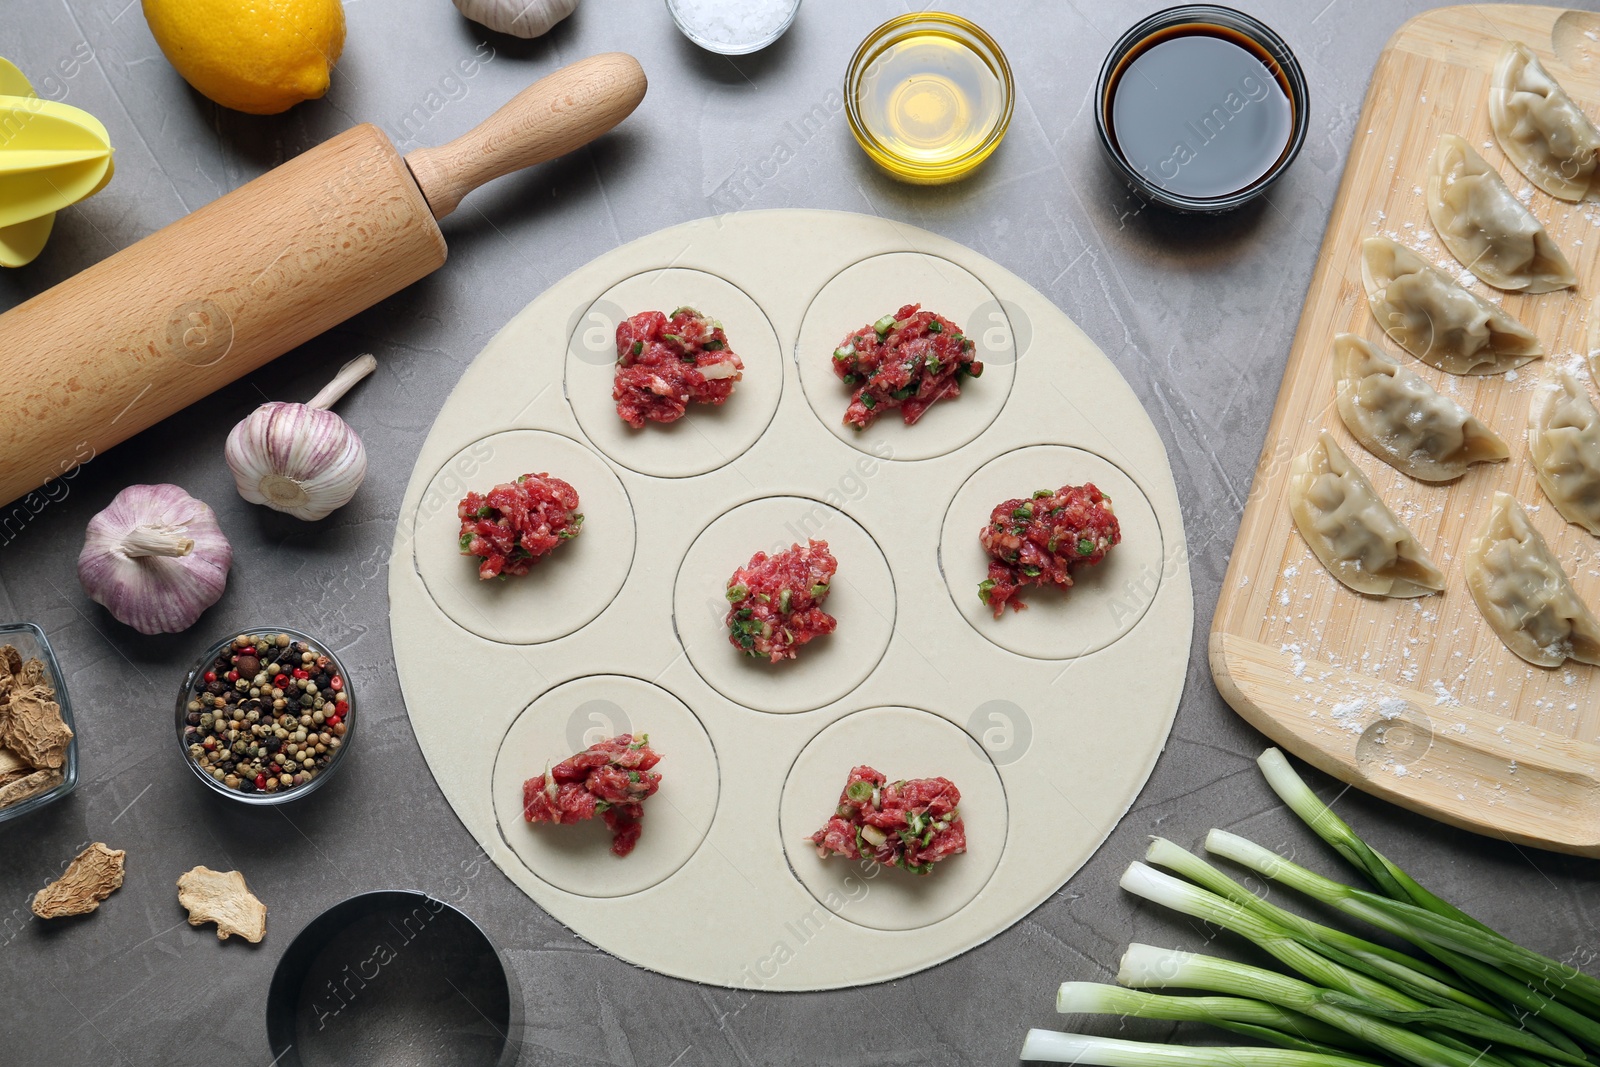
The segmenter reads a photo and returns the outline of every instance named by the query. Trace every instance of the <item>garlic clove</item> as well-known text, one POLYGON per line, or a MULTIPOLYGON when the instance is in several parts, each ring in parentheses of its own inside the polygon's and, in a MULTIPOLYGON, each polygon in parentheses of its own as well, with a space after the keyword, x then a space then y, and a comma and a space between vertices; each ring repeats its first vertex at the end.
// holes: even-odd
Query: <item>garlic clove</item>
POLYGON ((376 361, 368 354, 348 363, 330 385, 308 404, 268 402, 232 428, 224 452, 241 497, 252 503, 261 504, 308 521, 320 520, 350 501, 363 481, 367 466, 366 453, 360 438, 340 417, 328 410, 351 386, 375 369, 376 361))
POLYGON ((193 624, 224 592, 233 554, 211 508, 174 485, 135 485, 122 490, 108 507, 90 521, 78 563, 79 580, 86 593, 121 622, 147 634, 180 632, 193 624))
POLYGON ((535 38, 541 36, 574 11, 578 0, 454 0, 455 5, 464 16, 493 30, 524 38, 535 38))

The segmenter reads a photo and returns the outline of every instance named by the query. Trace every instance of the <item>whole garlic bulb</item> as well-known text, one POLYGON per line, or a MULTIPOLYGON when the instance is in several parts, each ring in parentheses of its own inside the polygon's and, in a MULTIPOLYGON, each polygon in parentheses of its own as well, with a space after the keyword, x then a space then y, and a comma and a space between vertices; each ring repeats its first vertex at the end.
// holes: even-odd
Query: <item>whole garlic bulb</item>
POLYGON ((496 31, 524 38, 535 38, 541 36, 574 11, 578 0, 454 0, 455 6, 466 17, 496 31))
POLYGON ((366 473, 366 452, 358 435, 330 409, 352 386, 376 369, 376 360, 369 353, 347 363, 331 383, 307 404, 271 402, 262 405, 231 430, 224 453, 241 497, 250 502, 264 505, 307 521, 320 520, 352 499, 366 473))
POLYGON ((174 484, 128 486, 90 521, 78 563, 79 580, 87 595, 120 621, 145 634, 176 633, 187 629, 223 594, 232 560, 232 547, 221 531, 212 509, 174 484))

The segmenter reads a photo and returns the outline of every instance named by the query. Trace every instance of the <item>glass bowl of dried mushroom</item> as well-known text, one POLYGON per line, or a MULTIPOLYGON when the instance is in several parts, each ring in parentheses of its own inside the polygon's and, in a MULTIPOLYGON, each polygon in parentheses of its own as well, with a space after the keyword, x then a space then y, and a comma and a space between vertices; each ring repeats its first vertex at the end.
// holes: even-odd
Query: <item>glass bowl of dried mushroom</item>
POLYGON ((70 703, 56 657, 42 629, 30 623, 0 625, 0 824, 49 804, 71 792, 78 782, 77 749, 70 703))

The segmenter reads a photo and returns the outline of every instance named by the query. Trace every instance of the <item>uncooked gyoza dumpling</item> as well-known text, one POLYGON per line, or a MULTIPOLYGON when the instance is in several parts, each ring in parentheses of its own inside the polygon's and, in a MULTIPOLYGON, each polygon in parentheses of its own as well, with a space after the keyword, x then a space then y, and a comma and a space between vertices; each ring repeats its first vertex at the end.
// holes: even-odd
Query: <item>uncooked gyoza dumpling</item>
POLYGON ((1566 573, 1522 508, 1508 493, 1496 492, 1488 519, 1465 553, 1464 568, 1468 586, 1482 614, 1510 650, 1528 662, 1547 667, 1560 666, 1568 657, 1600 666, 1600 623, 1577 595, 1566 573))
POLYGON ((1373 456, 1422 481, 1441 482, 1461 477, 1472 463, 1503 461, 1510 457, 1507 443, 1479 419, 1441 394, 1417 374, 1403 367, 1359 336, 1339 333, 1333 343, 1337 408, 1349 431, 1373 456))
POLYGON ((1325 430, 1309 450, 1294 460, 1289 475, 1289 503, 1294 522, 1314 554, 1341 582, 1360 593, 1393 597, 1418 597, 1443 590, 1445 577, 1411 533, 1380 499, 1374 487, 1325 430))
POLYGON ((1498 143, 1515 166, 1537 187, 1561 200, 1580 201, 1588 193, 1600 153, 1600 132, 1548 72, 1525 44, 1510 40, 1504 47, 1493 74, 1489 96, 1490 122, 1498 143))
POLYGON ((1581 384, 1569 370, 1553 368, 1530 400, 1528 436, 1530 455, 1541 489, 1564 518, 1600 536, 1600 415, 1581 384))
POLYGON ((1371 312, 1382 329, 1408 352, 1431 365, 1454 374, 1488 374, 1508 371, 1543 355, 1543 347, 1531 331, 1500 308, 1473 295, 1411 249, 1388 238, 1375 236, 1365 239, 1362 250, 1362 273, 1371 312))
POLYGON ((1463 138, 1448 133, 1441 136, 1432 162, 1426 197, 1430 218, 1449 252, 1483 282, 1504 290, 1543 293, 1569 287, 1577 282, 1572 267, 1543 226, 1505 184, 1501 178, 1463 138))

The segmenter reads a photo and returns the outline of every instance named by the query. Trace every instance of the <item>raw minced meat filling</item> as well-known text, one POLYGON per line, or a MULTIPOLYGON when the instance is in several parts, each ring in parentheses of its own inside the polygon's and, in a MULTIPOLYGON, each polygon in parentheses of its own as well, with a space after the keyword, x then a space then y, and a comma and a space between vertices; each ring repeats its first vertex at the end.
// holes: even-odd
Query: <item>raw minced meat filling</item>
POLYGON ((647 421, 671 423, 684 415, 690 403, 723 404, 742 375, 743 363, 731 349, 721 324, 692 308, 680 307, 669 316, 656 310, 639 313, 620 323, 616 332, 618 358, 613 393, 619 416, 635 428, 643 428, 647 421))
POLYGON ((461 554, 480 558, 479 577, 484 580, 501 575, 525 575, 538 560, 580 533, 584 516, 577 511, 580 498, 571 484, 545 473, 522 475, 513 482, 496 485, 486 493, 469 492, 457 507, 461 522, 459 541, 461 554))
POLYGON ((806 546, 797 545, 771 556, 759 551, 729 579, 725 595, 730 605, 726 618, 730 643, 752 657, 763 656, 774 662, 795 657, 800 646, 835 629, 836 620, 821 609, 838 566, 826 541, 810 540, 806 546))
POLYGON ((857 428, 866 428, 883 412, 898 408, 906 425, 915 424, 934 402, 959 396, 962 375, 981 376, 984 365, 974 359, 975 345, 954 322, 912 303, 848 335, 832 355, 833 372, 853 391, 843 422, 857 428))
POLYGON ((523 788, 524 817, 530 823, 571 824, 600 816, 613 834, 612 853, 625 857, 637 843, 642 829, 643 801, 660 789, 661 774, 652 770, 662 757, 648 746, 648 735, 625 734, 597 743, 541 774, 525 781, 523 788))
POLYGON ((1073 571, 1100 563, 1121 538, 1118 520, 1112 511, 1112 502, 1091 482, 1081 486, 1064 486, 1056 491, 1038 490, 1030 498, 1010 499, 996 506, 978 538, 990 558, 987 577, 979 586, 980 597, 998 619, 1008 604, 1016 611, 1026 607, 1018 597, 1023 588, 1030 585, 1054 585, 1066 590, 1073 584, 1073 571))
POLYGON ((965 827, 959 813, 960 792, 952 781, 942 777, 889 782, 884 775, 867 765, 852 768, 835 812, 823 828, 808 838, 823 858, 836 855, 850 859, 863 858, 923 875, 930 874, 936 862, 966 851, 965 827))

